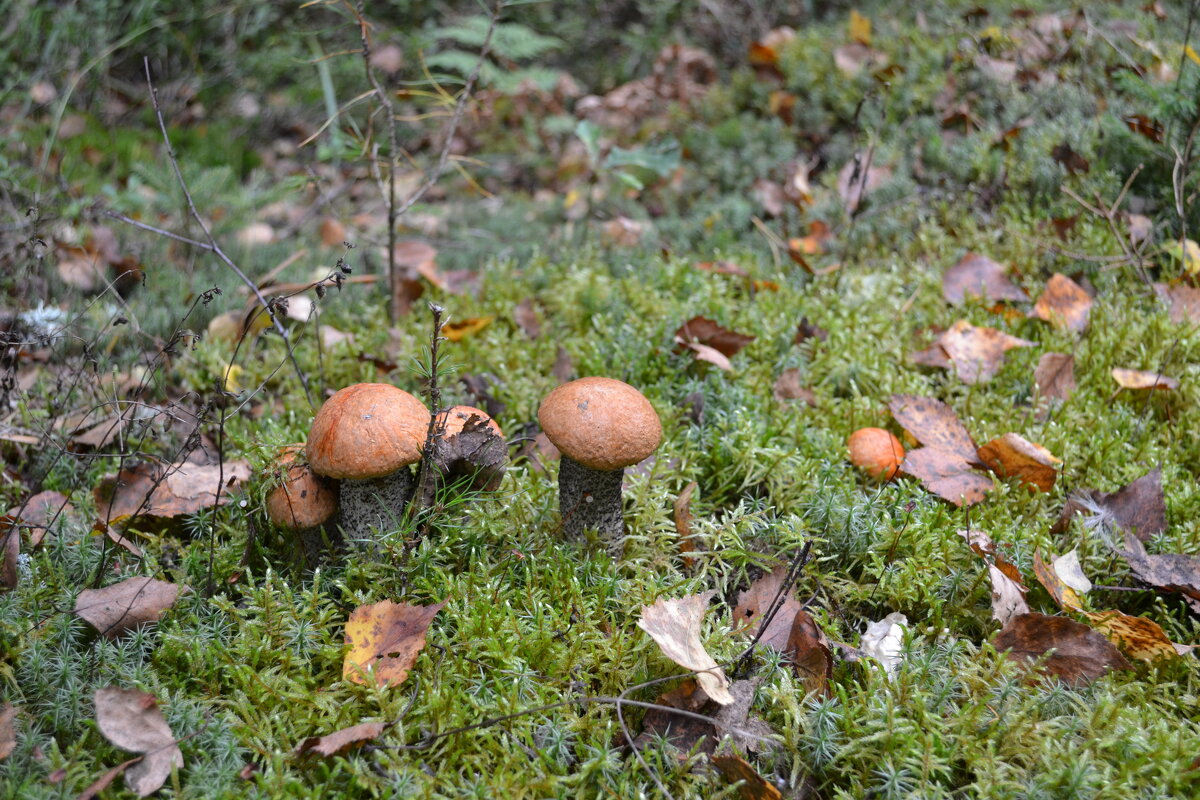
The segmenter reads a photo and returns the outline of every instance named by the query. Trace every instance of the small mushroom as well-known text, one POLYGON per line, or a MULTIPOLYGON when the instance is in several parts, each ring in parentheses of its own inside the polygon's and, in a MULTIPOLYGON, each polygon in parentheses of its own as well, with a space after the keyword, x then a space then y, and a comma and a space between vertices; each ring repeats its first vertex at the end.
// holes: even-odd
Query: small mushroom
POLYGON ((396 387, 387 384, 363 383, 342 388, 326 401, 313 420, 306 451, 310 466, 315 473, 340 480, 340 502, 343 528, 350 537, 361 539, 369 537, 372 528, 387 528, 402 516, 413 492, 414 482, 410 466, 419 461, 429 423, 429 411, 419 399, 396 387))
POLYGON ((562 454, 559 473, 559 494, 563 531, 569 539, 580 539, 586 529, 596 529, 612 552, 619 550, 624 530, 621 490, 624 468, 642 461, 658 447, 662 434, 661 423, 652 405, 638 390, 619 380, 601 377, 588 377, 565 383, 554 390, 543 400, 538 413, 539 422, 546 435, 562 454))
POLYGON ((298 446, 285 449, 277 464, 286 470, 283 483, 273 489, 267 497, 266 508, 268 518, 278 527, 294 532, 303 549, 306 560, 311 563, 319 559, 314 557, 326 551, 326 534, 333 540, 332 524, 338 508, 338 488, 336 482, 315 474, 308 465, 295 463, 301 450, 298 446))
POLYGON ((441 472, 440 479, 443 486, 459 485, 474 491, 496 491, 506 471, 507 447, 502 428, 485 412, 472 406, 460 405, 446 410, 442 441, 435 459, 441 472))
POLYGON ((851 462, 857 467, 863 470, 873 479, 889 481, 894 477, 905 457, 905 450, 895 435, 881 428, 870 427, 856 430, 849 436, 848 447, 851 462))

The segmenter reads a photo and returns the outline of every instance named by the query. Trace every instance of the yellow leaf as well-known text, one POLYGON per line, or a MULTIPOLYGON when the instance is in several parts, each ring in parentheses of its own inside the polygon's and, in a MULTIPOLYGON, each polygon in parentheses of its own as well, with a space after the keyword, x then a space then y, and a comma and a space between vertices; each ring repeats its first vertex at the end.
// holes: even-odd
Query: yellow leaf
POLYGON ((363 684, 367 682, 368 669, 373 670, 375 682, 380 685, 398 685, 404 681, 425 644, 426 631, 433 619, 443 606, 444 602, 426 606, 419 606, 385 600, 375 604, 362 606, 354 610, 348 619, 345 630, 346 642, 351 648, 344 659, 343 678, 354 683, 363 684))
POLYGON ((872 27, 870 19, 862 15, 853 8, 850 12, 849 33, 850 39, 859 43, 865 46, 870 46, 872 42, 872 27))
POLYGON ((450 341, 457 342, 469 335, 479 332, 493 321, 492 315, 478 318, 469 318, 461 321, 446 323, 442 329, 442 334, 450 341))
POLYGON ((224 375, 223 386, 224 392, 235 393, 240 392, 242 388, 240 384, 239 379, 244 371, 241 365, 230 365, 224 375))
POLYGON ((1188 239, 1184 241, 1183 250, 1183 257, 1184 267, 1187 272, 1194 274, 1200 271, 1200 247, 1195 240, 1188 239))
POLYGON ((1187 57, 1195 63, 1200 65, 1200 56, 1194 48, 1189 45, 1185 45, 1184 51, 1187 57))

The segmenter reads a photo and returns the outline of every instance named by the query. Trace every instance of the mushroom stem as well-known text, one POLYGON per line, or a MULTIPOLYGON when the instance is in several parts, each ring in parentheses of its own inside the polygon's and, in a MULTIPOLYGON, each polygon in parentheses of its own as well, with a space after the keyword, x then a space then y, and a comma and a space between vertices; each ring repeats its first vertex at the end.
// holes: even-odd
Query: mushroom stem
POLYGON ((339 502, 341 510, 341 523, 348 540, 368 540, 372 538, 372 529, 381 530, 397 527, 413 494, 415 484, 410 468, 404 467, 389 475, 378 478, 355 480, 345 479, 341 481, 339 502))
POLYGON ((585 530, 595 529, 611 552, 619 548, 624 534, 624 525, 622 499, 622 487, 624 468, 606 471, 595 470, 585 466, 563 454, 560 461, 559 478, 559 495, 563 534, 570 540, 582 540, 585 530))

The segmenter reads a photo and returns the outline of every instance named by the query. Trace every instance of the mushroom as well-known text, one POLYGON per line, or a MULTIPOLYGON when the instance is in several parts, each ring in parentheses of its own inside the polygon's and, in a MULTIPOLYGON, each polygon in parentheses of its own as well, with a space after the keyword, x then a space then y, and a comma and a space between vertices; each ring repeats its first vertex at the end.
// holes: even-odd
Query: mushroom
POLYGON ((294 532, 300 541, 307 559, 309 553, 319 553, 326 549, 325 534, 338 509, 338 488, 335 482, 313 473, 309 465, 295 463, 301 447, 287 447, 278 461, 280 467, 286 469, 283 483, 272 490, 265 501, 268 518, 277 526, 294 532))
POLYGON ((442 440, 434 460, 440 471, 440 481, 443 486, 463 485, 466 489, 480 491, 495 491, 499 486, 506 469, 507 447, 501 427, 485 412, 472 406, 458 405, 445 411, 442 440))
POLYGON ((306 451, 310 466, 316 474, 341 480, 340 501, 343 529, 353 538, 367 538, 373 528, 385 527, 401 517, 412 495, 414 484, 410 466, 420 460, 430 416, 428 410, 420 400, 399 388, 387 384, 363 383, 342 388, 326 401, 313 420, 306 451))
POLYGON ((851 463, 867 472, 871 478, 889 482, 894 477, 905 457, 905 450, 895 435, 888 431, 880 428, 869 427, 856 430, 849 436, 848 447, 851 463))
POLYGON ((560 385, 544 399, 538 411, 538 420, 546 435, 562 454, 559 473, 559 497, 564 535, 578 540, 586 529, 596 529, 612 551, 619 543, 624 531, 621 494, 624 468, 642 461, 658 447, 662 434, 661 423, 652 405, 638 390, 619 380, 601 377, 587 377, 560 385))

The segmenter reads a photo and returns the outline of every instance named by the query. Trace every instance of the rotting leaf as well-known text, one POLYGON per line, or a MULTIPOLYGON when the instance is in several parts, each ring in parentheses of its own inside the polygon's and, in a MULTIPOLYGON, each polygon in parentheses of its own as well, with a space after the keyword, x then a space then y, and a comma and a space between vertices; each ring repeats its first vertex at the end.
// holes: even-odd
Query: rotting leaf
POLYGON ((185 462, 164 467, 156 462, 132 463, 116 475, 104 477, 93 493, 99 519, 111 521, 121 517, 152 517, 169 520, 216 505, 223 505, 231 498, 233 490, 248 480, 251 474, 248 463, 244 461, 227 462, 223 465, 198 465, 185 462), (215 490, 222 480, 220 494, 215 490))
POLYGON ((1006 301, 1022 302, 1030 300, 1026 292, 1009 279, 1005 267, 992 259, 973 253, 967 253, 959 262, 947 269, 943 277, 943 294, 946 300, 954 305, 962 305, 968 298, 979 298, 995 301, 1006 301))
POLYGON ((1179 385, 1178 380, 1163 375, 1159 372, 1135 370, 1113 367, 1111 373, 1113 378, 1121 389, 1140 390, 1150 389, 1155 390, 1176 390, 1179 385))
POLYGON ((717 732, 712 723, 681 714, 673 713, 670 708, 700 714, 720 706, 713 703, 694 678, 688 678, 656 699, 655 704, 662 707, 649 710, 643 718, 643 729, 632 743, 633 749, 640 750, 650 745, 655 739, 663 738, 683 754, 697 750, 711 755, 716 749, 717 732))
POLYGON ((403 683, 426 643, 426 633, 435 616, 444 606, 445 602, 422 606, 385 600, 378 603, 360 606, 351 613, 346 625, 345 636, 350 649, 345 658, 343 668, 343 678, 356 684, 367 684, 369 670, 373 669, 373 678, 378 686, 398 685, 403 683))
POLYGON ((1200 614, 1200 557, 1177 554, 1148 554, 1142 542, 1130 532, 1125 533, 1125 550, 1121 552, 1136 579, 1161 591, 1183 594, 1194 613, 1200 614))
POLYGON ((1062 142, 1054 147, 1051 152, 1051 157, 1060 164, 1072 175, 1089 173, 1090 165, 1087 159, 1074 150, 1068 143, 1062 142))
POLYGON ((493 320, 492 315, 476 318, 470 318, 459 321, 448 322, 442 327, 441 334, 450 341, 458 342, 471 335, 478 333, 488 326, 493 320))
POLYGON ((1078 512, 1087 512, 1093 515, 1096 524, 1112 524, 1124 531, 1134 533, 1143 542, 1165 531, 1167 526, 1165 500, 1162 485, 1161 469, 1156 468, 1114 492, 1106 493, 1087 489, 1074 493, 1065 504, 1059 520, 1050 532, 1056 534, 1065 531, 1072 517, 1078 512))
POLYGON ((731 784, 741 782, 738 788, 740 800, 782 800, 782 794, 778 789, 764 778, 747 762, 735 754, 713 756, 712 762, 725 780, 731 784))
POLYGON ((987 492, 993 488, 993 480, 973 470, 970 463, 956 452, 935 447, 922 447, 908 451, 900 467, 901 471, 920 480, 928 490, 959 507, 972 505, 983 500, 987 492))
POLYGON ((794 339, 794 345, 800 345, 810 339, 816 339, 822 342, 827 341, 829 336, 829 332, 820 326, 810 322, 807 317, 803 317, 798 325, 794 339))
POLYGON ((1096 612, 1084 612, 1084 615, 1093 626, 1121 649, 1128 657, 1150 662, 1166 659, 1172 659, 1192 650, 1190 646, 1179 646, 1173 643, 1157 623, 1147 618, 1127 615, 1117 610, 1096 612))
MULTIPOLYGON (((737 604, 733 613, 733 623, 735 627, 746 627, 751 638, 758 635, 771 608, 782 588, 788 571, 787 564, 781 564, 770 573, 765 574, 751 584, 748 589, 739 593, 737 604)), ((785 653, 793 624, 798 613, 803 612, 803 607, 795 597, 793 591, 790 590, 779 599, 781 603, 779 609, 758 638, 758 644, 785 653)))
POLYGON ((295 749, 295 755, 313 754, 325 757, 333 756, 377 738, 387 726, 384 722, 368 722, 359 724, 324 735, 306 738, 295 749))
POLYGON ((724 328, 714 321, 698 315, 682 324, 674 333, 674 340, 681 345, 699 344, 717 351, 730 359, 756 338, 752 335, 746 335, 724 328))
POLYGON ((540 316, 537 311, 532 298, 525 298, 514 308, 513 315, 515 321, 529 339, 534 340, 540 338, 542 327, 540 316))
POLYGON ((1041 356, 1034 373, 1034 379, 1040 393, 1044 397, 1066 401, 1075 389, 1076 385, 1074 374, 1074 355, 1047 351, 1041 356))
POLYGON ((1068 277, 1060 273, 1056 273, 1049 280, 1041 296, 1037 299, 1031 316, 1044 320, 1056 326, 1080 333, 1087 327, 1088 319, 1093 300, 1084 289, 1068 277))
POLYGON ((144 755, 141 759, 130 765, 125 773, 125 780, 128 787, 140 797, 147 796, 162 787, 174 768, 182 770, 184 763, 183 756, 154 696, 140 690, 109 687, 96 690, 94 697, 97 727, 109 742, 125 750, 144 755))
POLYGON ((816 397, 812 390, 802 385, 800 369, 790 368, 783 371, 775 382, 773 389, 773 395, 776 400, 782 403, 792 400, 800 400, 814 408, 818 405, 816 397))
POLYGON ((987 381, 997 373, 1002 365, 1005 353, 1010 349, 1033 346, 1034 343, 991 328, 973 326, 965 320, 958 320, 937 340, 952 362, 959 377, 964 383, 973 384, 987 381))
POLYGON ((728 680, 723 671, 704 648, 700 640, 700 626, 710 600, 715 595, 715 589, 706 592, 676 599, 661 598, 651 605, 643 607, 638 626, 653 638, 667 657, 687 670, 696 672, 698 681, 710 698, 725 706, 734 700, 728 689, 728 680))
POLYGON ((189 591, 189 587, 139 576, 129 578, 98 590, 86 589, 80 592, 75 603, 74 612, 108 638, 115 638, 124 632, 138 626, 157 622, 176 601, 180 593, 189 591))
POLYGON ((1164 283, 1154 283, 1154 289, 1159 298, 1169 306, 1169 317, 1172 322, 1178 324, 1185 323, 1200 324, 1200 289, 1186 285, 1170 286, 1164 283))
POLYGON ((833 660, 829 641, 820 626, 806 610, 800 608, 795 615, 784 652, 807 692, 825 695, 830 695, 829 685, 832 680, 833 660))
POLYGON ((889 401, 889 408, 895 420, 920 443, 929 447, 946 450, 956 454, 966 461, 975 461, 977 447, 952 408, 936 399, 908 394, 893 394, 889 401))
POLYGON ((1067 683, 1078 685, 1089 684, 1109 671, 1131 669, 1130 664, 1107 638, 1087 626, 1064 617, 1050 616, 1032 612, 1015 617, 993 639, 993 646, 1012 658, 1029 663, 1040 661, 1047 672, 1067 683))
POLYGON ((1044 492, 1052 491, 1057 475, 1057 466, 1063 462, 1040 445, 1028 441, 1018 434, 1010 432, 981 446, 978 451, 979 459, 1001 477, 1016 478, 1023 486, 1044 492))

